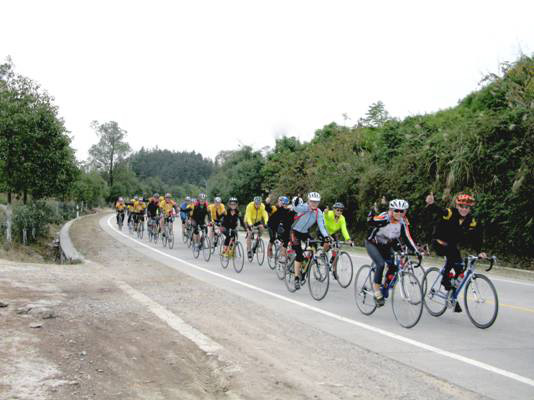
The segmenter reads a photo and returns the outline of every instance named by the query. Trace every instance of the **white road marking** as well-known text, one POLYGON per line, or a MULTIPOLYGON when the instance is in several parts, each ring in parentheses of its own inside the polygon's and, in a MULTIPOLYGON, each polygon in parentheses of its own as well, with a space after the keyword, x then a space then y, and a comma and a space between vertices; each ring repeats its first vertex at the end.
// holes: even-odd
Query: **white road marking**
MULTIPOLYGON (((290 303, 320 314, 352 325, 396 340, 434 353, 505 377, 525 384, 534 387, 534 380, 493 366, 479 361, 426 344, 361 322, 309 305, 287 297, 277 294, 261 288, 223 275, 218 273, 201 267, 179 258, 166 253, 134 239, 127 235, 115 229, 110 222, 113 217, 112 215, 107 222, 109 226, 112 230, 128 239, 132 240, 138 244, 166 257, 170 258, 195 269, 256 291, 290 303)), ((173 265, 167 265, 171 268, 183 273, 179 268, 173 265)))

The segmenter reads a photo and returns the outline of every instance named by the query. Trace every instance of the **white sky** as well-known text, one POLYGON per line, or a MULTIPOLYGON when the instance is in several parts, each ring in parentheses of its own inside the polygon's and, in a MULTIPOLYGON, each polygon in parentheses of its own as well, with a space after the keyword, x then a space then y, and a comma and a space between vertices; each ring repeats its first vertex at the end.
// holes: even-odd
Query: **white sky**
POLYGON ((92 120, 116 120, 128 133, 128 141, 135 151, 143 146, 196 151, 213 158, 220 150, 236 148, 239 143, 260 147, 274 144, 274 137, 282 132, 309 141, 315 130, 332 121, 342 123, 345 111, 355 121, 364 114, 371 103, 381 99, 391 114, 398 117, 450 107, 477 87, 484 74, 497 71, 500 62, 516 60, 521 51, 528 55, 534 53, 534 1, 365 1, 335 1, 251 0, 141 1, 26 1, 3 1, 0 10, 0 61, 12 55, 17 72, 36 80, 53 95, 69 130, 79 159, 86 159, 89 146, 98 140, 89 125, 92 120))

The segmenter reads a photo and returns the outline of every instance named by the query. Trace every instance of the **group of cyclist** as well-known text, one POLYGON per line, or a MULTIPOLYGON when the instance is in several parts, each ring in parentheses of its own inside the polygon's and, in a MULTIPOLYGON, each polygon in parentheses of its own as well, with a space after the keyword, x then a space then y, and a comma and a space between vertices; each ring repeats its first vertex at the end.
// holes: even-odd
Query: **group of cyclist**
MULTIPOLYGON (((331 241, 341 239, 352 245, 343 213, 344 205, 338 201, 333 205, 332 210, 319 208, 321 197, 318 192, 310 192, 305 203, 301 197, 280 196, 274 205, 268 196, 264 202, 261 196, 255 197, 246 207, 244 218, 240 215, 237 198, 230 197, 226 208, 220 197, 215 197, 213 204, 208 203, 206 194, 202 193, 196 198, 188 197, 178 206, 169 193, 163 197, 156 193, 146 204, 141 197, 135 196, 132 201, 126 202, 120 197, 115 205, 117 212, 117 223, 124 218, 124 211, 128 210, 128 221, 133 219, 134 223, 144 222, 145 209, 148 219, 159 226, 162 232, 165 224, 171 222, 178 214, 181 220, 183 234, 188 224, 193 229, 193 243, 199 243, 198 237, 201 230, 208 232, 212 240, 216 230, 225 237, 223 255, 227 254, 229 243, 235 236, 239 225, 247 231, 246 242, 248 257, 252 258, 251 244, 253 232, 261 236, 266 227, 270 236, 266 255, 272 258, 274 242, 278 240, 281 246, 281 258, 287 258, 289 248, 295 252, 295 288, 300 289, 302 263, 304 259, 302 243, 310 237, 310 230, 316 226, 320 242, 327 252, 331 241)), ((424 199, 435 223, 432 245, 437 254, 446 258, 446 267, 442 285, 446 291, 452 292, 451 276, 460 276, 462 270, 459 246, 464 244, 476 250, 481 258, 485 258, 486 254, 480 252, 481 241, 480 228, 471 211, 475 203, 474 197, 468 194, 459 194, 455 198, 453 207, 443 208, 436 205, 433 192, 424 199)), ((410 224, 407 218, 408 202, 402 199, 390 200, 387 211, 379 212, 376 202, 368 216, 369 229, 365 242, 365 248, 376 266, 373 285, 376 304, 381 307, 384 303, 382 291, 385 264, 394 252, 404 245, 412 254, 421 255, 410 233, 410 224)), ((461 312, 460 306, 456 303, 455 312, 461 312)))

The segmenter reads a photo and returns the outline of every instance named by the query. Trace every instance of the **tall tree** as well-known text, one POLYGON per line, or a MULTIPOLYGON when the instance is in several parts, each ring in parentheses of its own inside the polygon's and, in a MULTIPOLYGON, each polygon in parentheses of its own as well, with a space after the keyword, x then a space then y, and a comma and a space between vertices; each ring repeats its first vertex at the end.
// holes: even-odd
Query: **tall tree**
POLYGON ((131 151, 129 144, 125 140, 127 132, 119 127, 118 123, 114 121, 102 123, 94 121, 90 124, 99 138, 99 142, 91 147, 89 151, 92 165, 97 169, 105 173, 108 179, 108 185, 111 189, 113 185, 113 175, 114 169, 117 163, 124 160, 131 151))

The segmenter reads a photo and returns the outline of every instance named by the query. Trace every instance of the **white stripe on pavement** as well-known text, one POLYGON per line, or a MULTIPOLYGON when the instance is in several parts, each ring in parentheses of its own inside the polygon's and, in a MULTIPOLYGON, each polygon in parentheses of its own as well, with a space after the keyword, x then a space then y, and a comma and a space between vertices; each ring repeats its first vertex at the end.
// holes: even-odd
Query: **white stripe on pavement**
MULTIPOLYGON (((315 307, 269 291, 253 285, 234 279, 204 268, 159 250, 137 240, 115 229, 110 222, 113 217, 112 215, 107 221, 110 228, 115 232, 159 254, 177 261, 195 269, 256 291, 304 308, 317 313, 352 325, 396 340, 434 353, 473 366, 534 387, 534 380, 493 366, 479 361, 426 344, 358 321, 315 307)), ((174 265, 167 265, 171 268, 179 272, 184 272, 174 265)))

